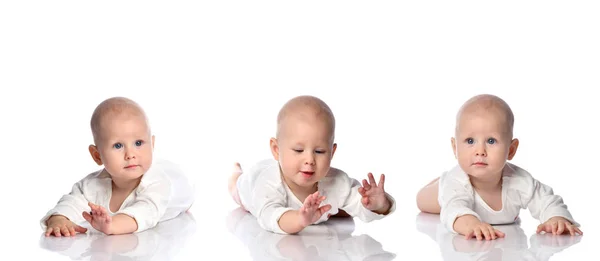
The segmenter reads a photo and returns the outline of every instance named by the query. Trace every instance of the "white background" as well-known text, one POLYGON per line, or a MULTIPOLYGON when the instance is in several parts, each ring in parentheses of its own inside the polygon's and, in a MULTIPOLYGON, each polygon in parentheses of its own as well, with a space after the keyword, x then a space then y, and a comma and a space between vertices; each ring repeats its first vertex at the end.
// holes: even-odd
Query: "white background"
MULTIPOLYGON (((3 1, 0 6, 0 143, 1 195, 3 235, 0 247, 3 253, 45 258, 60 257, 36 247, 40 234, 39 219, 83 176, 98 169, 86 150, 92 139, 88 124, 97 103, 112 96, 126 96, 139 102, 149 115, 156 140, 155 155, 180 163, 197 184, 198 196, 193 212, 203 237, 191 243, 196 245, 183 253, 189 258, 218 253, 212 245, 233 245, 241 250, 222 252, 223 258, 248 259, 243 245, 229 236, 223 224, 225 216, 235 207, 226 190, 226 181, 234 161, 240 161, 243 167, 270 156, 268 140, 274 134, 276 116, 280 106, 295 95, 314 94, 328 103, 336 116, 338 149, 332 164, 361 180, 369 171, 387 174, 387 189, 398 201, 398 211, 385 222, 357 225, 357 231, 368 233, 401 256, 419 255, 428 260, 440 257, 434 242, 415 231, 414 219, 418 212, 414 199, 418 189, 455 163, 450 144, 456 110, 468 97, 487 92, 505 98, 515 113, 515 135, 521 143, 513 163, 522 166, 563 197, 586 235, 580 243, 553 257, 577 261, 597 246, 598 167, 600 139, 598 89, 600 82, 600 6, 594 1, 506 1, 490 3, 478 1, 373 1, 369 2, 347 1, 219 1, 161 2, 3 1)), ((528 232, 536 230, 533 222, 523 229, 528 232)))

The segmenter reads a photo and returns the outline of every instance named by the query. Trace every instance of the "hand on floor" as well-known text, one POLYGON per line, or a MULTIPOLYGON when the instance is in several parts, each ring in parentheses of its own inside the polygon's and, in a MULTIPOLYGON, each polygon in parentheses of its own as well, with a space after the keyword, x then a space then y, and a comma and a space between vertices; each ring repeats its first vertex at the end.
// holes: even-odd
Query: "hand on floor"
POLYGON ((379 214, 386 214, 390 210, 391 204, 386 196, 384 189, 385 175, 381 174, 379 184, 377 184, 372 173, 368 173, 369 183, 364 178, 362 182, 362 187, 359 188, 358 191, 362 197, 361 201, 364 207, 370 210, 379 214))
POLYGON ((577 232, 581 235, 583 234, 581 230, 575 226, 569 221, 562 217, 555 216, 551 218, 537 227, 536 233, 544 232, 551 233, 555 235, 568 234, 575 236, 577 232))
POLYGON ((506 236, 505 235, 504 233, 496 229, 492 226, 489 224, 482 222, 477 222, 479 223, 474 223, 468 227, 467 231, 470 231, 465 234, 465 239, 470 239, 474 237, 478 240, 494 240, 498 238, 502 238, 506 236))
POLYGON ((106 234, 111 234, 112 217, 108 213, 104 207, 89 202, 88 204, 91 209, 91 213, 83 212, 82 214, 85 220, 89 222, 95 229, 106 234))
POLYGON ((65 236, 69 237, 70 236, 74 236, 77 232, 81 233, 85 233, 88 229, 77 225, 64 216, 60 215, 56 215, 50 217, 47 221, 47 228, 45 236, 49 236, 53 235, 57 237, 65 236))
POLYGON ((301 221, 301 225, 305 227, 319 220, 322 215, 331 209, 331 205, 328 204, 323 206, 319 207, 321 203, 325 200, 325 196, 319 196, 319 192, 317 191, 306 198, 303 205, 299 210, 301 221))

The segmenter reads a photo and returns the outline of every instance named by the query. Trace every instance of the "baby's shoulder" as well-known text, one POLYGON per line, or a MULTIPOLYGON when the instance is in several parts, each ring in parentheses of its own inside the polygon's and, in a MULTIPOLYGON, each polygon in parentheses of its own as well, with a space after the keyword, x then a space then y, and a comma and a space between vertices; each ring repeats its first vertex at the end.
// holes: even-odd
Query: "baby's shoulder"
POLYGON ((519 190, 530 191, 535 185, 535 179, 528 171, 521 167, 511 163, 507 163, 503 170, 503 181, 506 186, 510 189, 519 190))
POLYGON ((326 185, 329 187, 351 187, 354 180, 356 179, 351 178, 347 173, 342 170, 337 168, 331 167, 328 172, 326 176, 321 180, 321 184, 326 185))

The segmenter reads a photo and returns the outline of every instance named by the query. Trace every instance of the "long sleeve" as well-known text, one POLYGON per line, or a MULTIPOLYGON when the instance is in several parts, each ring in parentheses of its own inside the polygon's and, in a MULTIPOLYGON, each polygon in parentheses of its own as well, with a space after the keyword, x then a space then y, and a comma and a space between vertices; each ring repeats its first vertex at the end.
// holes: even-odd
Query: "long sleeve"
POLYGON ((87 212, 91 211, 88 205, 88 201, 93 201, 92 199, 86 198, 85 193, 86 189, 88 185, 86 176, 86 179, 83 179, 76 183, 72 187, 72 191, 68 194, 62 196, 58 202, 55 207, 48 211, 44 217, 40 220, 40 224, 43 230, 47 230, 47 226, 46 222, 49 217, 56 214, 65 216, 71 221, 77 224, 81 223, 86 220, 82 217, 82 212, 86 211, 87 212))
POLYGON ((171 193, 171 183, 169 179, 164 177, 145 180, 143 180, 135 191, 135 198, 133 202, 126 205, 129 205, 114 214, 122 213, 130 216, 136 220, 138 228, 135 232, 140 232, 152 227, 156 226, 167 209, 171 193))
POLYGON ((336 182, 336 186, 338 183, 346 188, 334 188, 334 190, 343 191, 347 190, 349 188, 345 202, 342 204, 341 209, 345 211, 350 215, 354 217, 358 217, 361 221, 366 222, 370 222, 375 220, 379 220, 390 214, 394 212, 396 208, 396 202, 394 198, 386 192, 386 196, 390 202, 390 209, 387 215, 379 214, 372 211, 364 207, 361 201, 362 197, 358 191, 361 186, 360 182, 357 180, 349 177, 344 173, 339 173, 338 178, 343 182, 336 182))
POLYGON ((455 169, 454 171, 444 173, 439 182, 440 186, 439 190, 438 201, 441 207, 440 220, 449 231, 457 233, 453 227, 455 220, 459 217, 465 215, 472 215, 481 220, 480 216, 473 210, 474 201, 473 192, 467 184, 454 177, 462 173, 457 173, 455 169))
POLYGON ((570 221, 575 227, 580 225, 576 222, 575 222, 571 214, 568 210, 567 205, 563 201, 562 197, 554 194, 552 188, 532 178, 532 182, 530 189, 531 196, 529 202, 527 203, 527 207, 533 217, 543 223, 553 217, 557 216, 562 217, 570 221))
POLYGON ((281 190, 281 184, 278 186, 270 182, 265 182, 263 187, 255 187, 253 191, 252 204, 257 207, 256 210, 257 221, 262 228, 280 234, 288 234, 280 228, 278 221, 284 213, 294 209, 286 206, 286 195, 281 190))

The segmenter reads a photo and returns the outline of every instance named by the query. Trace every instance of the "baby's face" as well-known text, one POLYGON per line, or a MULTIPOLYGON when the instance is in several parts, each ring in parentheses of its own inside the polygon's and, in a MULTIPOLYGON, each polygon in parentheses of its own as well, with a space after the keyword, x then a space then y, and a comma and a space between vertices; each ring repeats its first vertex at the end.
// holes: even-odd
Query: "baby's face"
POLYGON ((313 186, 327 174, 330 168, 330 164, 336 147, 333 143, 331 136, 331 132, 326 123, 317 119, 297 119, 291 118, 285 120, 281 134, 278 140, 278 160, 286 183, 292 188, 297 187, 308 188, 313 186))
POLYGON ((489 110, 466 113, 461 116, 458 123, 458 129, 456 134, 456 138, 452 140, 455 155, 458 160, 460 166, 465 172, 471 176, 483 179, 490 178, 496 178, 501 172, 505 165, 508 158, 512 143, 506 118, 500 110, 489 110))
POLYGON ((101 139, 97 147, 103 164, 113 179, 130 180, 141 177, 150 167, 152 162, 154 137, 151 136, 145 119, 141 116, 124 113, 113 117, 106 117, 102 123, 101 130, 101 139))

